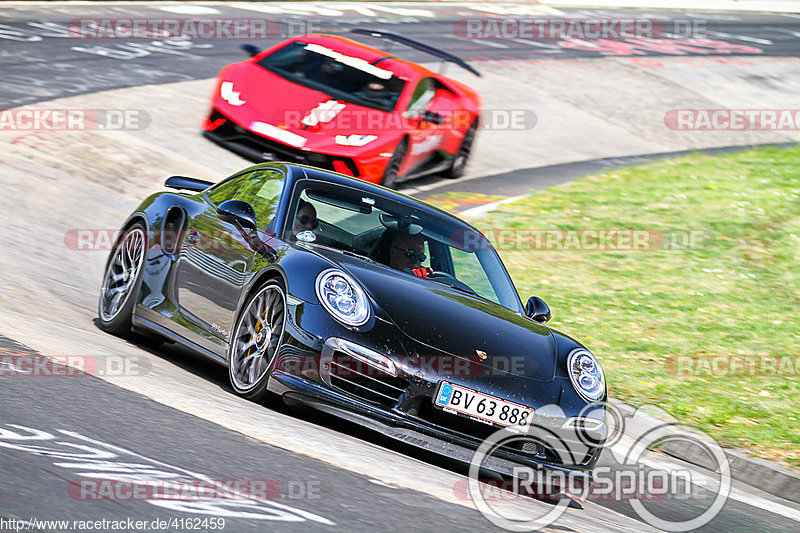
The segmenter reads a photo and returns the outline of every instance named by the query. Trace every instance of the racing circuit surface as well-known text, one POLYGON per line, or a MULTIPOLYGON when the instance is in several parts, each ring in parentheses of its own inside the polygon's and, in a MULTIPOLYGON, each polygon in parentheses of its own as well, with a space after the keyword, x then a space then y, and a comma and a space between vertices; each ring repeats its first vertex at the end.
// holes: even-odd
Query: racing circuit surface
MULTIPOLYGON (((101 362, 100 376, 54 375, 39 377, 0 377, 0 519, 91 520, 226 518, 225 531, 287 530, 497 530, 466 496, 466 469, 411 446, 316 413, 264 408, 236 397, 229 388, 225 369, 168 343, 153 349, 108 336, 94 326, 99 282, 110 242, 104 242, 143 197, 161 188, 167 175, 182 174, 216 181, 249 163, 201 138, 199 128, 218 68, 243 57, 237 41, 77 41, 64 31, 70 20, 85 17, 177 17, 174 6, 97 4, 87 5, 9 5, 0 9, 0 109, 26 105, 59 109, 136 110, 144 119, 137 127, 110 131, 0 131, 0 162, 4 199, 0 215, 0 353, 1 357, 76 356, 101 362), (166 479, 263 481, 273 499, 219 503, 158 505, 142 499, 99 501, 82 498, 75 485, 93 470, 106 478, 116 472, 127 476, 161 474, 166 479), (78 239, 80 230, 94 230, 91 238, 78 239)), ((287 32, 344 31, 353 27, 373 27, 404 34, 466 58, 485 75, 480 79, 454 68, 449 73, 479 90, 487 110, 534 110, 537 124, 518 131, 500 127, 481 130, 466 177, 452 182, 435 177, 404 184, 403 191, 450 209, 478 213, 482 205, 576 177, 582 173, 680 151, 796 141, 796 132, 680 132, 664 126, 668 110, 692 108, 792 108, 800 91, 800 19, 793 15, 549 8, 525 4, 528 15, 557 17, 633 17, 702 22, 707 39, 673 36, 659 42, 600 47, 580 42, 526 42, 522 40, 464 40, 454 36, 454 22, 465 17, 511 14, 458 4, 336 4, 340 6, 247 4, 181 6, 184 14, 223 17, 271 17, 287 32)), ((736 482, 724 509, 703 531, 795 531, 800 523, 800 506, 736 482)), ((548 531, 653 531, 626 502, 598 499, 567 510, 548 531)), ((674 521, 693 516, 714 497, 702 483, 694 483, 685 499, 664 498, 647 504, 655 514, 674 521)), ((552 506, 526 497, 492 503, 505 512, 524 517, 544 513, 552 506)), ((666 469, 672 460, 656 454, 647 468, 666 469)), ((599 465, 616 468, 614 455, 606 452, 599 465)), ((58 530, 57 526, 32 525, 32 530, 58 530)), ((410 53, 407 58, 423 62, 426 57, 410 53)), ((187 530, 177 522, 165 529, 187 530)))

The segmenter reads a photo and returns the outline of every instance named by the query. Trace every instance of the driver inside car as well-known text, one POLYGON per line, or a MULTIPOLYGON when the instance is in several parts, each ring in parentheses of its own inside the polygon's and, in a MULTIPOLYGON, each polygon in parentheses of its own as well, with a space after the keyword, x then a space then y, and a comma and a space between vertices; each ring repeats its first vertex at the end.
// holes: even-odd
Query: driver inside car
POLYGON ((419 277, 428 278, 433 272, 432 268, 422 266, 421 263, 426 260, 425 250, 423 238, 419 235, 412 235, 400 232, 396 232, 392 240, 389 250, 389 266, 393 268, 407 272, 419 277))
POLYGON ((299 240, 310 241, 314 241, 315 237, 312 231, 318 228, 319 223, 317 217, 316 210, 310 202, 300 199, 297 213, 292 226, 292 233, 295 238, 299 240))

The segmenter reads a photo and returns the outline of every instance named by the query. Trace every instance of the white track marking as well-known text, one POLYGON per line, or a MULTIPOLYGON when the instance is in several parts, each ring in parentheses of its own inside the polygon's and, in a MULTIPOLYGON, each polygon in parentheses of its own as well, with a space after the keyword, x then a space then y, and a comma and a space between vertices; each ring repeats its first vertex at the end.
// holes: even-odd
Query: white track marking
POLYGON ((461 41, 474 43, 475 44, 482 44, 491 47, 501 49, 508 49, 509 45, 504 44, 482 39, 464 39, 453 34, 446 34, 447 37, 461 41))
MULTIPOLYGON (((732 486, 728 498, 729 498, 787 518, 795 521, 800 522, 800 509, 793 508, 775 501, 764 498, 752 493, 747 493, 732 486)), ((691 480, 692 484, 713 492, 719 481, 702 469, 688 465, 682 468, 690 468, 692 473, 691 480)), ((641 464, 660 471, 669 471, 675 468, 675 463, 668 461, 656 459, 655 455, 651 453, 639 460, 641 464)), ((624 456, 630 448, 621 442, 611 448, 624 456)))
POLYGON ((800 37, 800 31, 794 31, 783 28, 775 27, 766 27, 763 29, 769 30, 774 32, 778 32, 785 33, 791 35, 795 37, 800 37))
POLYGON ((237 2, 229 4, 229 6, 239 9, 271 14, 310 15, 337 17, 342 17, 352 13, 368 17, 379 17, 386 14, 410 17, 419 17, 432 18, 436 16, 432 10, 408 7, 390 6, 386 5, 340 2, 333 2, 321 4, 310 3, 306 4, 295 3, 291 5, 283 4, 263 4, 244 2, 237 2))
MULTIPOLYGON (((60 429, 58 431, 71 437, 79 439, 116 451, 117 453, 129 455, 158 466, 172 469, 176 471, 185 473, 194 478, 207 481, 212 481, 212 478, 206 475, 197 473, 159 461, 115 445, 101 441, 96 440, 76 432, 60 429)), ((322 517, 309 512, 272 501, 267 501, 262 503, 294 513, 306 519, 327 525, 334 525, 336 524, 322 517)), ((238 495, 244 500, 250 500, 249 496, 234 489, 230 489, 231 494, 238 495)))
POLYGON ((212 7, 191 5, 175 5, 173 6, 159 6, 160 10, 176 14, 191 15, 205 15, 218 14, 221 12, 217 9, 212 7))
POLYGON ((501 49, 507 49, 510 47, 507 45, 487 40, 473 40, 470 42, 482 44, 491 47, 501 49))
POLYGON ((708 30, 704 30, 705 33, 709 35, 738 40, 742 41, 751 42, 758 44, 767 45, 772 45, 773 43, 771 40, 763 39, 741 35, 736 35, 723 32, 714 31, 708 30))
POLYGON ((497 6, 484 2, 479 4, 473 3, 468 3, 465 7, 474 11, 489 13, 496 15, 525 15, 529 16, 554 15, 563 15, 564 11, 551 7, 539 5, 515 5, 497 6))
POLYGON ((513 41, 521 44, 525 44, 536 47, 545 49, 540 51, 540 53, 561 53, 564 51, 558 47, 558 46, 525 39, 518 38, 516 39, 512 39, 513 41))

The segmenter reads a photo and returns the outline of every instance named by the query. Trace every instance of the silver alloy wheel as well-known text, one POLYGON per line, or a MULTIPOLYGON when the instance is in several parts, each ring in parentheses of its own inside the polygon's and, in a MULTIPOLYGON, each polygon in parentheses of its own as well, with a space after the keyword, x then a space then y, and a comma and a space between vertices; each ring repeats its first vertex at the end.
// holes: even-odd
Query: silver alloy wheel
POLYGON ((286 310, 284 293, 276 283, 268 283, 251 300, 239 319, 232 342, 229 366, 229 373, 234 387, 241 392, 247 392, 257 386, 266 373, 277 351, 284 332, 286 310))
POLYGON ((126 231, 123 239, 116 248, 110 261, 102 284, 99 310, 101 319, 106 322, 113 320, 119 313, 131 293, 143 263, 145 251, 144 246, 145 238, 144 231, 138 226, 126 231))

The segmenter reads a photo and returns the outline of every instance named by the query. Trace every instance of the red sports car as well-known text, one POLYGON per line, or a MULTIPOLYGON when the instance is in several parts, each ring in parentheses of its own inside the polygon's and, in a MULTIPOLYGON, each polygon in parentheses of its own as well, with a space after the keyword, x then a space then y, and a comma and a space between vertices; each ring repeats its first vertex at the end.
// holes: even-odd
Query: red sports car
MULTIPOLYGON (((464 84, 417 64, 343 37, 318 34, 311 34, 289 39, 260 52, 250 44, 242 47, 253 56, 245 61, 228 65, 221 69, 213 95, 211 111, 203 126, 205 137, 254 161, 280 160, 303 163, 389 186, 401 181, 439 172, 448 177, 457 177, 463 174, 480 120, 480 96, 464 84)), ((353 30, 353 32, 398 42, 456 64, 477 75, 481 75, 459 58, 397 35, 367 30, 353 30)))

